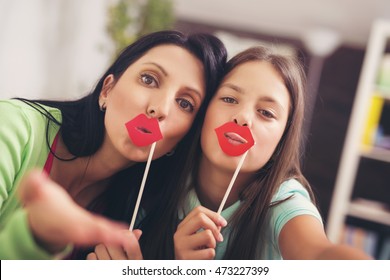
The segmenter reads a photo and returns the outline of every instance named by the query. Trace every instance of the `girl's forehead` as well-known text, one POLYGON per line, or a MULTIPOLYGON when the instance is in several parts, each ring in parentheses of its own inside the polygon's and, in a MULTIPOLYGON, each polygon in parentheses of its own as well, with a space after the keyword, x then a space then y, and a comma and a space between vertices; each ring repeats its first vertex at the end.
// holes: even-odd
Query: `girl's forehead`
POLYGON ((227 82, 234 81, 238 83, 243 83, 241 82, 249 81, 253 84, 257 84, 271 81, 280 83, 281 81, 284 85, 284 81, 280 74, 270 62, 257 60, 255 61, 251 61, 242 63, 236 66, 224 77, 223 82, 227 82))

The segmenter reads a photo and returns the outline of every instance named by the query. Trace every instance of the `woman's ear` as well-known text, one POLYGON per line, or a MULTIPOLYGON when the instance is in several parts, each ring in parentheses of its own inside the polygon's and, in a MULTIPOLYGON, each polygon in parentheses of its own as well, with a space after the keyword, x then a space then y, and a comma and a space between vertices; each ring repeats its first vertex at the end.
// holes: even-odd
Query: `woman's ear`
POLYGON ((102 89, 99 96, 99 104, 100 108, 104 107, 105 102, 106 104, 106 98, 107 100, 110 91, 113 87, 115 82, 115 79, 112 73, 104 79, 102 89))

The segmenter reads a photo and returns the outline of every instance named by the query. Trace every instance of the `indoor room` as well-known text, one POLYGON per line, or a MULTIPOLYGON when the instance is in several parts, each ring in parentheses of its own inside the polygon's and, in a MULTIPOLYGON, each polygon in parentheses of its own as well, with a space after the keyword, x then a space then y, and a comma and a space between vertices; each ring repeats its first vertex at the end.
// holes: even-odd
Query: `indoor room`
MULTIPOLYGON (((277 53, 293 57, 302 63, 306 78, 306 92, 303 123, 301 131, 302 150, 299 158, 302 173, 310 185, 315 197, 326 235, 332 243, 349 245, 362 251, 375 260, 390 260, 390 9, 390 0, 341 1, 279 0, 270 1, 256 0, 227 1, 221 0, 200 0, 194 1, 172 0, 52 0, 0 0, 0 99, 9 99, 17 97, 30 99, 71 100, 80 98, 93 90, 101 76, 124 48, 146 34, 158 31, 172 29, 185 33, 205 33, 215 35, 226 46, 228 59, 247 48, 260 45, 271 48, 277 53)), ((80 184, 84 181, 89 163, 88 159, 80 184)), ((106 114, 105 103, 99 109, 106 114)), ((0 206, 6 205, 4 196, 0 206)), ((153 162, 149 172, 153 172, 153 162)), ((153 155, 154 148, 148 155, 153 155)))

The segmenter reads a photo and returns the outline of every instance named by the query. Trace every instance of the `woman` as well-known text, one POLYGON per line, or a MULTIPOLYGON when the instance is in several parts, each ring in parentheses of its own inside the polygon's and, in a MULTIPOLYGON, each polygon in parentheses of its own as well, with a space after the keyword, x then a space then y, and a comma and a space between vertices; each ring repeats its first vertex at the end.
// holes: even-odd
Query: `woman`
MULTIPOLYGON (((101 78, 92 93, 76 101, 31 101, 23 99, 0 102, 0 112, 4 125, 0 129, 0 145, 3 152, 0 162, 1 179, 0 214, 0 229, 1 259, 52 258, 69 243, 84 245, 110 241, 106 238, 89 240, 77 234, 81 225, 76 214, 64 224, 54 228, 56 239, 49 229, 61 217, 52 215, 50 219, 42 219, 42 215, 34 216, 37 201, 33 200, 34 207, 29 207, 30 198, 35 196, 27 191, 30 184, 32 190, 42 191, 39 184, 47 184, 54 188, 62 187, 66 192, 56 191, 57 199, 62 202, 66 200, 67 211, 86 215, 92 219, 97 217, 87 215, 82 208, 101 212, 109 207, 109 198, 124 196, 124 191, 132 186, 115 183, 119 174, 131 169, 140 170, 137 163, 146 161, 150 150, 150 145, 142 146, 136 144, 126 126, 142 115, 146 119, 156 119, 163 138, 157 142, 154 159, 159 158, 186 143, 179 142, 191 129, 192 124, 198 125, 204 111, 219 81, 226 57, 226 51, 222 43, 215 36, 200 34, 187 36, 175 31, 162 31, 145 36, 126 48, 101 78), (22 178, 31 168, 43 168, 57 185, 34 174, 23 181, 21 197, 25 207, 21 207, 17 197, 17 189, 22 178), (42 222, 47 226, 48 231, 40 231, 42 222), (115 186, 111 192, 110 188, 111 184, 115 186), (17 232, 19 239, 13 238, 17 232), (74 201, 69 201, 68 194, 74 201)), ((52 204, 44 194, 38 202, 47 206, 52 204)), ((104 236, 110 236, 108 231, 104 236)))

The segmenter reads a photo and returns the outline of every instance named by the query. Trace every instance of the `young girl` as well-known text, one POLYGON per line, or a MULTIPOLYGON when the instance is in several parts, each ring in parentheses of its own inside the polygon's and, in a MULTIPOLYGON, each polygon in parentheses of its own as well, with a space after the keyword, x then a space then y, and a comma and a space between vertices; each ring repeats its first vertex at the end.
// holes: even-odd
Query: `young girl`
MULTIPOLYGON (((125 127, 129 122, 139 131, 138 116, 143 116, 147 120, 157 120, 163 138, 157 143, 153 158, 165 163, 163 156, 173 150, 185 150, 192 132, 199 124, 205 109, 219 82, 226 57, 226 51, 222 43, 214 36, 198 34, 187 36, 175 31, 162 31, 145 36, 126 48, 101 78, 93 92, 77 101, 53 101, 5 100, 0 102, 0 149, 2 153, 0 160, 0 248, 0 259, 39 259, 52 258, 70 243, 83 245, 101 242, 122 242, 108 221, 102 220, 84 210, 88 209, 100 212, 111 207, 115 198, 124 197, 131 187, 141 183, 128 177, 126 182, 117 184, 117 177, 133 169, 140 173, 142 168, 137 163, 147 161, 151 144, 140 146, 125 127), (17 194, 21 180, 27 172, 34 168, 44 169, 51 179, 35 173, 25 178, 20 190, 21 204, 18 199, 17 194), (47 215, 43 215, 42 208, 47 215)), ((142 127, 140 133, 151 134, 142 127)), ((164 165, 174 164, 171 160, 164 165)))
MULTIPOLYGON (((348 247, 332 245, 326 237, 321 217, 315 205, 313 193, 300 168, 301 132, 304 110, 304 93, 305 75, 299 62, 295 58, 281 56, 264 47, 255 47, 242 52, 229 61, 224 78, 208 107, 199 142, 189 154, 185 173, 177 177, 177 182, 163 188, 171 190, 161 196, 158 202, 148 209, 148 196, 144 197, 147 211, 139 214, 139 227, 143 232, 140 241, 143 257, 147 259, 308 259, 368 258, 364 253, 348 247), (220 206, 228 186, 242 156, 235 153, 251 142, 242 130, 250 131, 255 144, 249 149, 220 217, 216 212, 220 206), (235 151, 233 156, 225 153, 231 149, 235 151), (216 133, 216 128, 223 131, 220 135, 216 133)), ((125 258, 131 255, 140 258, 139 247, 126 247, 122 250, 99 245, 90 259, 125 258)))
MULTIPOLYGON (((198 166, 190 182, 185 202, 180 208, 185 218, 179 225, 174 236, 174 251, 176 259, 338 259, 368 258, 365 254, 352 248, 331 244, 326 237, 320 215, 314 203, 314 196, 300 169, 301 130, 304 113, 304 73, 299 63, 294 59, 275 54, 271 50, 259 47, 249 49, 235 56, 228 64, 226 75, 208 108, 201 134, 201 152, 196 161, 198 166), (225 221, 214 212, 218 209, 241 156, 229 156, 221 148, 215 129, 231 121, 239 127, 248 127, 253 137, 255 144, 250 148, 222 212, 225 221)), ((240 146, 248 140, 239 135, 233 125, 222 134, 232 146, 240 146)))

